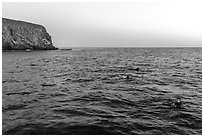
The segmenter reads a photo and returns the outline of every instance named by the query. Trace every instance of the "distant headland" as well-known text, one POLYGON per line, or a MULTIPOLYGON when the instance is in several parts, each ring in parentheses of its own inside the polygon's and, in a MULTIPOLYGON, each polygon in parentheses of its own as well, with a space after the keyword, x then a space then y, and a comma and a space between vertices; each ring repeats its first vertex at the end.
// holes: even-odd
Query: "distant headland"
POLYGON ((18 50, 42 50, 55 50, 59 49, 57 48, 54 46, 53 46, 51 37, 43 26, 36 24, 20 21, 10 19, 2 18, 2 49, 3 51, 18 50))

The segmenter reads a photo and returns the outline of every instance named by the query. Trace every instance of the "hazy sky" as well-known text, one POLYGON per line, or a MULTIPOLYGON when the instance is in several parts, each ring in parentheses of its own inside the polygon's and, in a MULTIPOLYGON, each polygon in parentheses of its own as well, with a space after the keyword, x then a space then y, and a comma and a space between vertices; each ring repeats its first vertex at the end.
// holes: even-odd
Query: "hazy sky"
POLYGON ((41 3, 2 3, 2 16, 8 18, 36 23, 45 26, 52 38, 54 45, 58 47, 95 46, 109 47, 118 46, 185 46, 201 45, 201 36, 202 38, 201 29, 201 11, 199 3, 193 2, 187 3, 159 2, 147 2, 125 3, 115 3, 117 2, 107 3, 78 3, 41 3))

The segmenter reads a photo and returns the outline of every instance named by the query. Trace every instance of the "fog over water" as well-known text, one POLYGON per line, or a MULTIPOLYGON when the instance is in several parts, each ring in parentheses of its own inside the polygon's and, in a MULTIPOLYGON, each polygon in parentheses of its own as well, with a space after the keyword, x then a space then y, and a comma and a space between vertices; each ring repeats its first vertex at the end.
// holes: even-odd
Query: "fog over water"
POLYGON ((122 2, 118 3, 114 2, 94 2, 87 3, 83 2, 73 3, 75 2, 59 3, 31 3, 33 2, 25 3, 2 3, 2 13, 3 17, 26 21, 44 25, 52 36, 53 42, 57 47, 86 47, 96 47, 100 46, 104 47, 137 46, 194 46, 201 46, 201 22, 200 18, 201 10, 199 2, 184 2, 186 3, 166 1, 164 2, 142 2, 128 3, 122 2))

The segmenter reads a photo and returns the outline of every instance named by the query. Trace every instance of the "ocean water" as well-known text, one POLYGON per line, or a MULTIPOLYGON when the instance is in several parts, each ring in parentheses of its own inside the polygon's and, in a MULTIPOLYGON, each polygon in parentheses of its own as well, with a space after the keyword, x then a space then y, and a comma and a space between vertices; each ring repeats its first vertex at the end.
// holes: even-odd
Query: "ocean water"
POLYGON ((2 52, 2 134, 36 134, 40 135, 45 134, 51 135, 58 134, 97 135, 101 134, 106 135, 116 134, 155 135, 159 134, 166 135, 182 134, 189 135, 202 135, 202 48, 86 48, 67 51, 44 51, 22 52, 2 52), (184 104, 180 107, 176 107, 172 104, 178 96, 184 104))

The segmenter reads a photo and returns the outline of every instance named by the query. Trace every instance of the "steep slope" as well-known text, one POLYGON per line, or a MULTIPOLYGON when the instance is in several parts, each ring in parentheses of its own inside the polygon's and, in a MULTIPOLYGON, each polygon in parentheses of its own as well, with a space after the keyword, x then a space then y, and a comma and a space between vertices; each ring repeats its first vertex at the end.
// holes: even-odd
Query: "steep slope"
POLYGON ((2 50, 28 50, 26 49, 35 50, 54 50, 59 48, 54 47, 52 43, 51 37, 43 26, 26 22, 22 21, 18 21, 4 18, 2 18, 2 50))

